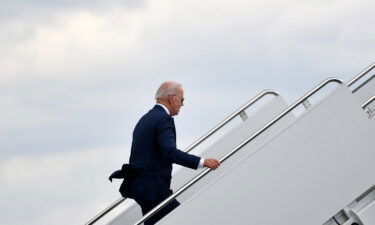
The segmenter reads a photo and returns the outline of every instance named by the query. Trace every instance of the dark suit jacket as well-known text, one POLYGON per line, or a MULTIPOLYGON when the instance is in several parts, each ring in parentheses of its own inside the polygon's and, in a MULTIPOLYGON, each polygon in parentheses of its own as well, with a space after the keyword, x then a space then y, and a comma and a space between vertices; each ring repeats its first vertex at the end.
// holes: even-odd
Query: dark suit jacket
POLYGON ((173 118, 159 105, 156 105, 140 119, 135 128, 133 134, 133 139, 130 158, 129 162, 130 166, 139 172, 135 179, 131 183, 129 187, 135 199, 141 199, 159 201, 171 194, 170 189, 172 165, 174 163, 197 170, 200 158, 181 151, 176 148, 176 132, 173 118))

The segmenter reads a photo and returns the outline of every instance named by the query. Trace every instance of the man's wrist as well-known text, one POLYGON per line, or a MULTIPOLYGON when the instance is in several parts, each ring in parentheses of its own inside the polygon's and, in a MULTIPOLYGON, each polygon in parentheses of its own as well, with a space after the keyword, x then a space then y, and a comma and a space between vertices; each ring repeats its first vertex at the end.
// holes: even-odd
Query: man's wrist
POLYGON ((199 169, 204 168, 204 163, 205 159, 203 158, 201 158, 198 165, 197 169, 199 169))

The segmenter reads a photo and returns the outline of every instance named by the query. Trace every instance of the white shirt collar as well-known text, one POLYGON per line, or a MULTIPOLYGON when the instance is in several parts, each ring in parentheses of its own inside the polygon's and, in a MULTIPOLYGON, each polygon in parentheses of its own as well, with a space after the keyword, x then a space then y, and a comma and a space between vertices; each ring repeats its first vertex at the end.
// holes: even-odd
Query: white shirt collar
POLYGON ((170 113, 167 107, 162 104, 158 103, 155 104, 158 105, 162 107, 167 113, 169 116, 170 114, 170 113))

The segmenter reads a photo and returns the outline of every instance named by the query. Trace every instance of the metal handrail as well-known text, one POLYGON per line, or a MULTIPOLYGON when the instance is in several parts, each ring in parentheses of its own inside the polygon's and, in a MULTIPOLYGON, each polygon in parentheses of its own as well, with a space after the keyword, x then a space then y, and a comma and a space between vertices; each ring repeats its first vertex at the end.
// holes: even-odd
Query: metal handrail
POLYGON ((373 69, 375 68, 375 63, 373 63, 369 66, 359 74, 356 76, 346 84, 348 85, 346 86, 350 87, 352 85, 364 76, 373 69))
POLYGON ((196 141, 185 149, 184 151, 188 153, 191 151, 209 137, 218 131, 218 130, 231 121, 237 116, 239 115, 245 110, 252 105, 257 102, 262 98, 267 95, 270 95, 279 96, 279 93, 273 90, 265 90, 259 94, 239 108, 225 119, 217 125, 196 141))
MULTIPOLYGON (((262 133, 275 123, 278 121, 291 111, 318 91, 329 83, 334 82, 341 84, 344 84, 340 79, 334 78, 329 78, 321 83, 316 87, 310 91, 301 98, 291 105, 280 114, 250 137, 244 141, 238 146, 232 150, 219 160, 221 164, 222 163, 251 141, 262 133)), ((133 225, 139 225, 148 219, 160 210, 185 191, 209 173, 212 169, 208 168, 187 183, 177 191, 158 205, 153 209, 145 215, 136 223, 133 225)))
POLYGON ((368 100, 361 106, 362 108, 363 109, 367 107, 369 105, 374 101, 375 101, 375 96, 373 96, 368 100))
POLYGON ((108 207, 101 212, 96 216, 88 222, 87 221, 86 225, 91 225, 95 223, 100 219, 107 214, 112 210, 122 203, 122 202, 126 200, 126 198, 121 198, 119 199, 113 203, 108 207))
POLYGON ((352 92, 355 93, 360 89, 371 81, 375 78, 375 74, 370 77, 365 81, 356 87, 352 92))
MULTIPOLYGON (((237 116, 244 112, 244 110, 245 110, 265 96, 270 95, 279 96, 279 93, 273 90, 265 90, 260 93, 252 99, 250 100, 231 114, 225 119, 193 143, 184 150, 184 152, 188 153, 190 152, 196 147, 204 141, 215 133, 220 129, 231 121, 237 116)), ((120 198, 115 202, 101 212, 87 223, 84 225, 92 225, 124 201, 127 199, 125 198, 120 198)))

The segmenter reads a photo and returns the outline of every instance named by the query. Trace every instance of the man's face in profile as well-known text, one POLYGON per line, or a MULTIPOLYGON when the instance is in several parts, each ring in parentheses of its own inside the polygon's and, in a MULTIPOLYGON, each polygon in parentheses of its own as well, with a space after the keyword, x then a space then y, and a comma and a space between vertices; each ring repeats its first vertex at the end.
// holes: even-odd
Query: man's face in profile
POLYGON ((170 101, 172 110, 171 111, 171 116, 178 115, 179 112, 181 107, 185 104, 183 104, 184 99, 183 90, 182 88, 178 88, 175 94, 172 94, 171 97, 170 101))

